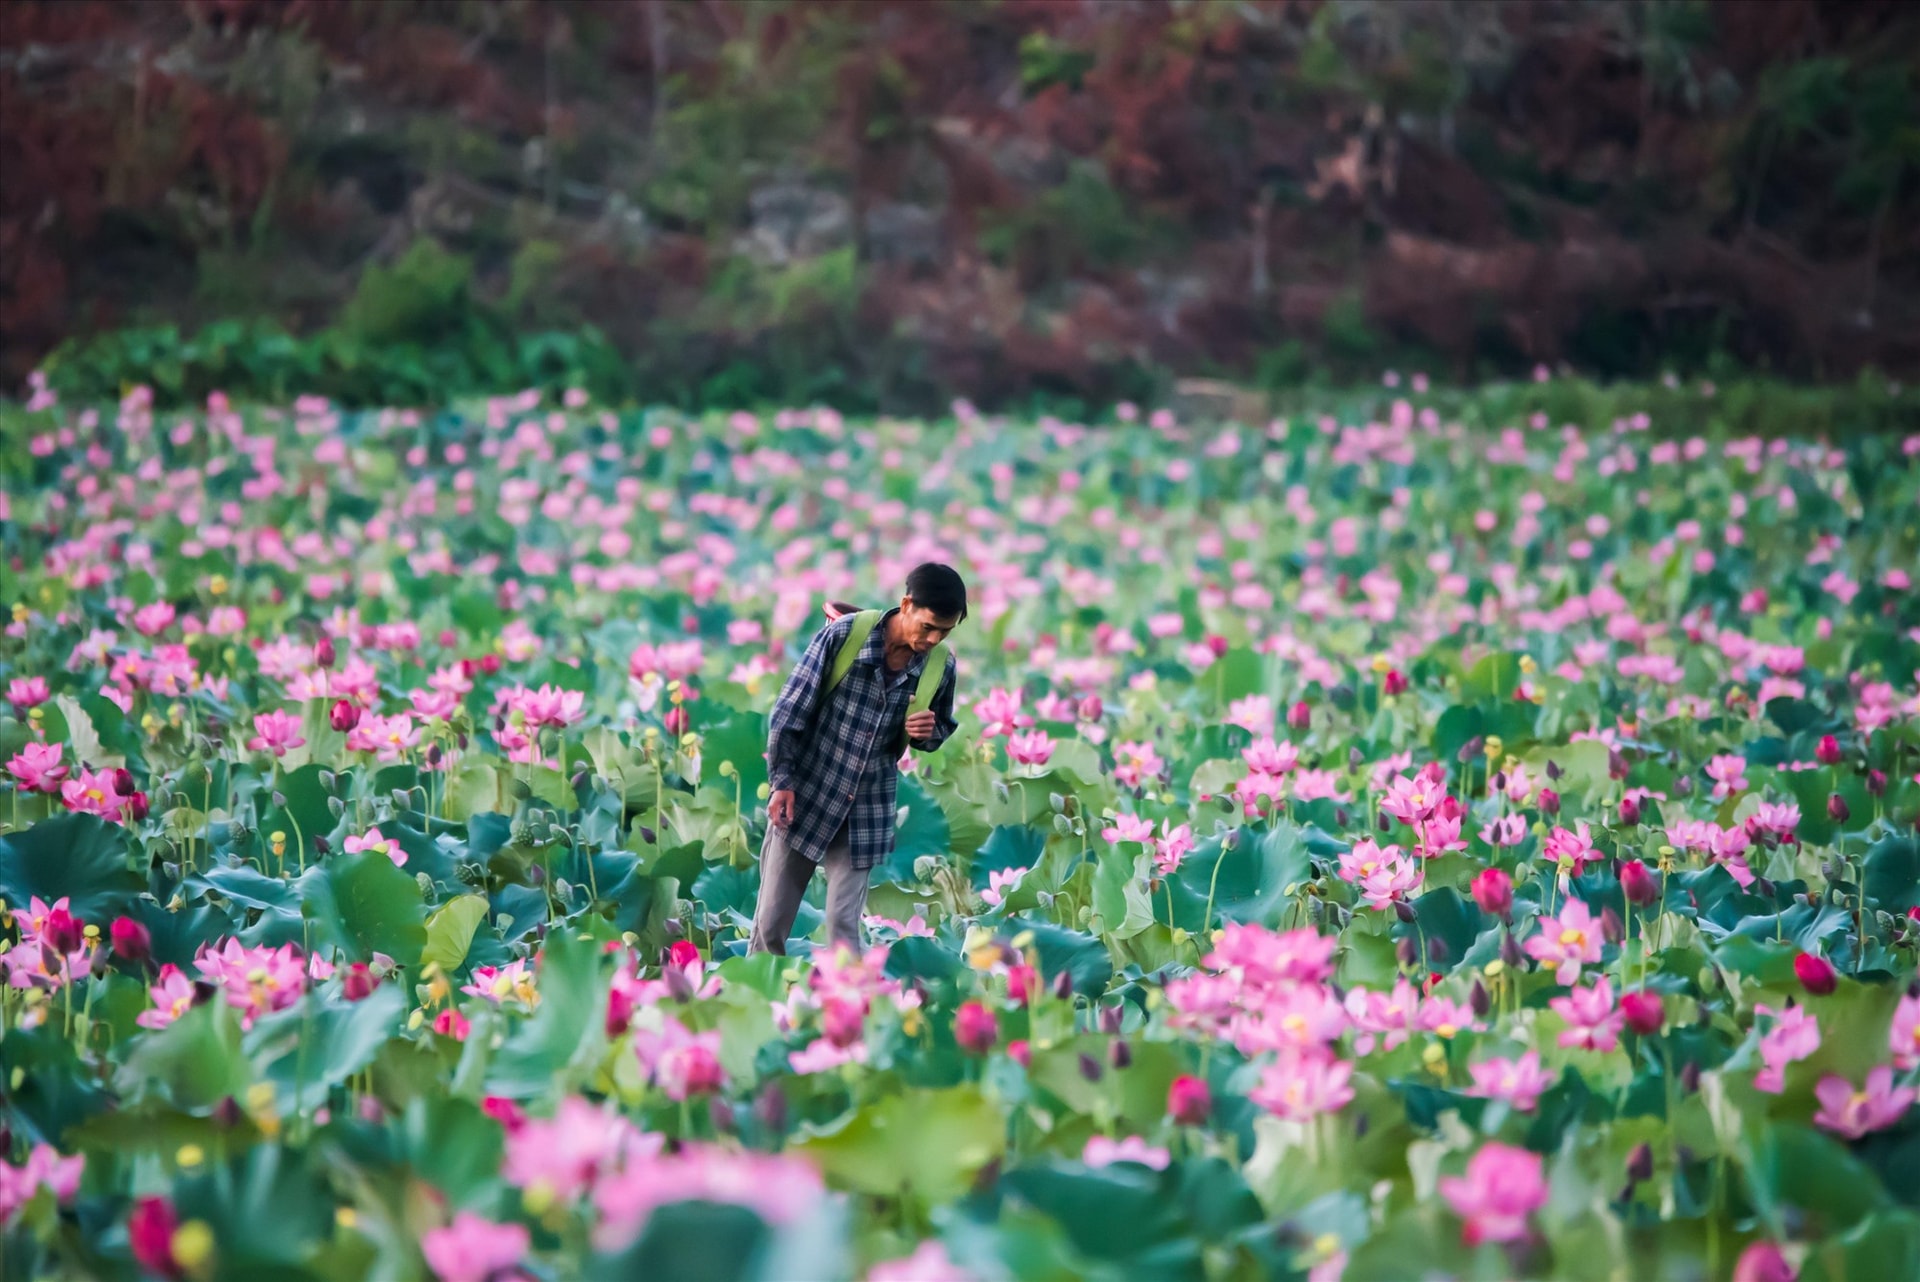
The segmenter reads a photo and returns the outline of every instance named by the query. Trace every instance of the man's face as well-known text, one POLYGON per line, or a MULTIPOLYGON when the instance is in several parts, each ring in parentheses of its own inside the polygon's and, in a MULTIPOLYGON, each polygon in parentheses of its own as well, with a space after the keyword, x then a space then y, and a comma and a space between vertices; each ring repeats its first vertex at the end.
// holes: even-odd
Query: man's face
POLYGON ((925 654, 945 639, 960 621, 956 616, 937 616, 930 610, 918 605, 910 598, 903 598, 900 615, 903 625, 903 635, 916 653, 925 654))

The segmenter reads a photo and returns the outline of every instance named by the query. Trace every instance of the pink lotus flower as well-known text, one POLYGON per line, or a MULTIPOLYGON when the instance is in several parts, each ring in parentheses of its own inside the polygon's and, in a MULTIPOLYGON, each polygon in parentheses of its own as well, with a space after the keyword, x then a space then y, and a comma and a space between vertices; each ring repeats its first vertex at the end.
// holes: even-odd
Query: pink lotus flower
POLYGON ((300 735, 301 721, 284 711, 278 709, 254 716, 255 735, 248 740, 247 747, 253 751, 270 750, 276 758, 283 757, 289 749, 305 745, 307 741, 300 735))
POLYGON ((574 1095, 562 1099, 550 1119, 531 1118, 507 1130, 501 1176, 508 1184, 528 1190, 539 1189, 560 1202, 567 1202, 611 1172, 624 1160, 658 1151, 666 1140, 661 1134, 640 1132, 624 1118, 574 1095))
POLYGON ((1250 1101, 1287 1120, 1308 1121, 1323 1114, 1337 1112, 1354 1098, 1350 1083, 1354 1065, 1347 1061, 1329 1059, 1315 1055, 1286 1056, 1263 1071, 1259 1083, 1246 1094, 1250 1101))
POLYGON ((67 780, 59 786, 62 800, 69 811, 97 815, 111 822, 122 823, 126 799, 115 791, 112 771, 91 771, 82 766, 78 776, 67 780))
POLYGON ((1902 998, 1896 1008, 1889 1034, 1889 1041, 1895 1067, 1904 1073, 1920 1068, 1920 995, 1909 995, 1902 998))
POLYGON ((259 1017, 294 1005, 306 989, 306 959, 295 945, 289 943, 276 948, 248 948, 230 937, 218 951, 204 944, 195 958, 199 972, 224 990, 228 1004, 242 1013, 242 1028, 250 1028, 259 1017))
POLYGON ((29 709, 47 702, 53 697, 45 678, 38 675, 28 677, 11 679, 8 684, 6 699, 13 707, 17 717, 24 718, 29 709))
POLYGON ((939 1240, 930 1238, 921 1242, 909 1256, 877 1262, 866 1273, 864 1282, 977 1282, 976 1276, 954 1263, 939 1240))
POLYGON ((1624 1022, 1624 1015, 1614 1007, 1613 994, 1608 978, 1602 975, 1592 988, 1575 988, 1569 996, 1552 998, 1548 1005, 1570 1025, 1558 1035, 1558 1044, 1564 1048, 1578 1048, 1603 1052, 1613 1051, 1618 1046, 1618 1036, 1624 1022))
POLYGON ((677 1102, 695 1095, 709 1094, 722 1089, 724 1076, 718 1059, 721 1035, 718 1029, 695 1034, 671 1016, 665 1016, 659 1031, 636 1027, 633 1036, 635 1053, 642 1067, 668 1098, 677 1102))
POLYGON ((1437 1186, 1456 1214, 1464 1220, 1463 1239, 1470 1245, 1516 1241, 1526 1237, 1528 1217, 1547 1203, 1548 1190, 1542 1174, 1542 1159, 1537 1153, 1491 1141, 1480 1148, 1469 1161, 1465 1177, 1442 1177, 1437 1186))
POLYGON ((1542 857, 1554 863, 1561 878, 1582 875, 1588 863, 1600 857, 1600 852, 1594 847, 1587 822, 1581 819, 1573 830, 1555 826, 1543 844, 1542 857))
POLYGON ((733 1150, 691 1142, 672 1155, 661 1151, 631 1156, 623 1168, 598 1181, 592 1196, 600 1219, 591 1239, 600 1251, 617 1251, 639 1238, 655 1208, 677 1202, 700 1201, 745 1206, 771 1225, 784 1226, 815 1214, 826 1193, 818 1170, 804 1158, 733 1150))
POLYGON ((1008 739, 1007 751, 1010 759, 1018 764, 1038 767, 1046 764, 1054 753, 1055 743, 1045 731, 1034 730, 1028 732, 1013 734, 1008 739))
POLYGON ((151 1029, 164 1028, 182 1015, 192 1006, 195 994, 193 982, 175 966, 169 963, 161 966, 156 983, 148 990, 154 1007, 135 1017, 139 1026, 151 1029))
POLYGON ((429 1266, 442 1282, 488 1282, 521 1261, 530 1246, 530 1232, 519 1224, 497 1224, 466 1210, 456 1215, 451 1225, 426 1231, 421 1240, 421 1249, 429 1266))
POLYGON ((1557 983, 1570 987, 1578 982, 1583 964, 1598 964, 1601 958, 1602 937, 1598 922, 1581 900, 1569 899, 1557 915, 1540 918, 1540 931, 1526 941, 1525 951, 1537 960, 1555 966, 1557 983))
POLYGON ((1032 725, 1032 717, 1021 713, 1021 698, 1018 692, 996 687, 974 704, 973 711, 983 724, 982 737, 1010 736, 1019 730, 1032 725))
POLYGON ((1171 821, 1162 819, 1162 835, 1155 841, 1154 860, 1156 871, 1164 877, 1177 871, 1185 856, 1196 847, 1190 824, 1170 825, 1171 821))
POLYGON ((482 998, 498 1006, 510 999, 517 1000, 530 1010, 538 1004, 538 994, 532 975, 528 973, 526 959, 516 959, 504 967, 480 966, 473 969, 470 983, 461 987, 461 992, 482 998))
POLYGON ((1152 821, 1134 814, 1123 812, 1115 817, 1114 823, 1102 830, 1102 837, 1110 843, 1124 842, 1148 843, 1154 841, 1155 831, 1152 821))
POLYGON ((1100 1168, 1119 1162, 1134 1163, 1155 1170, 1165 1170, 1171 1161, 1168 1149, 1149 1145, 1139 1136, 1129 1136, 1117 1141, 1104 1135, 1096 1134, 1088 1138, 1081 1160, 1088 1168, 1100 1168))
POLYGON ((1716 782, 1711 794, 1714 800, 1719 801, 1746 790, 1748 786, 1745 773, 1747 763, 1744 757, 1732 753, 1713 756, 1706 765, 1706 774, 1716 782))
POLYGON ((1819 1048, 1821 1037, 1816 1017, 1803 1007, 1791 1006, 1778 1012, 1763 1003, 1756 1006, 1756 1014, 1773 1017, 1772 1027, 1762 1037, 1758 1047, 1764 1066, 1755 1076, 1755 1087, 1764 1092, 1778 1094, 1784 1090, 1784 1070, 1789 1063, 1808 1058, 1819 1048))
POLYGON ((1849 1140, 1855 1140, 1872 1131, 1884 1129, 1900 1121, 1916 1099, 1915 1087, 1892 1088, 1892 1067, 1881 1065, 1869 1070, 1863 1088, 1856 1090, 1846 1078, 1830 1074, 1824 1077, 1815 1088, 1815 1096, 1821 1106, 1813 1119, 1815 1123, 1849 1140))
POLYGON ((980 892, 982 900, 991 906, 998 907, 1003 903, 1005 893, 1016 887, 1030 869, 1024 867, 1004 870, 992 870, 989 874, 989 887, 980 892))
POLYGON ((1537 1051, 1528 1050, 1518 1059, 1495 1058, 1479 1062, 1469 1066, 1475 1085, 1463 1093, 1472 1096, 1502 1100, 1521 1112, 1532 1112, 1537 1106, 1540 1094, 1553 1085, 1555 1077, 1541 1068, 1537 1051))
POLYGON ((385 855, 397 866, 405 866, 408 857, 397 841, 385 837, 376 826, 372 826, 362 835, 349 834, 342 843, 345 853, 369 851, 385 855))
POLYGON ((1272 776, 1283 776, 1297 765, 1299 757, 1299 749, 1289 741, 1277 742, 1269 735, 1263 737, 1247 748, 1242 750, 1241 756, 1252 772, 1272 776))
POLYGON ((1387 795, 1380 803, 1381 810, 1411 827, 1419 825, 1437 808, 1444 794, 1438 787, 1421 777, 1396 776, 1391 782, 1387 795))
POLYGON ((63 750, 60 744, 29 741, 7 763, 8 770, 25 790, 52 793, 58 792, 69 769, 62 763, 63 750))
POLYGON ((19 1209, 27 1204, 42 1187, 50 1189, 59 1205, 69 1204, 77 1194, 85 1160, 81 1154, 63 1158, 50 1144, 37 1143, 29 1151, 23 1164, 17 1167, 0 1160, 0 1226, 9 1225, 19 1209))
POLYGON ((1151 743, 1122 741, 1114 746, 1115 761, 1114 778, 1121 785, 1131 788, 1142 787, 1147 779, 1157 779, 1164 773, 1166 766, 1151 743))
POLYGON ((548 726, 563 728, 582 720, 584 705, 584 692, 559 689, 544 683, 537 691, 523 686, 510 687, 501 693, 500 702, 507 709, 520 711, 529 727, 548 726))

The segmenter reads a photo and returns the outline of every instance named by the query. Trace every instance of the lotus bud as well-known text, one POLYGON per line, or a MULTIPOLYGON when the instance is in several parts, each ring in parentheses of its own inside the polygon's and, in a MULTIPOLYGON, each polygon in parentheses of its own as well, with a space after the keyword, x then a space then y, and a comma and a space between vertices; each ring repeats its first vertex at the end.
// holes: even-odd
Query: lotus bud
POLYGON ((1395 667, 1388 670, 1383 679, 1383 692, 1389 696, 1396 696, 1405 693, 1409 687, 1408 679, 1395 667))
POLYGON ((769 1133, 780 1135, 785 1133, 788 1112, 786 1094, 779 1082, 769 1082, 756 1098, 753 1107, 753 1114, 756 1122, 769 1133))
POLYGON ((708 1107, 710 1123, 717 1134, 730 1135, 736 1130, 736 1121, 733 1107, 724 1097, 718 1094, 709 1095, 708 1107))
POLYGON ((1638 799, 1630 794, 1622 798, 1619 804, 1619 820, 1622 825, 1629 828, 1637 826, 1641 822, 1642 812, 1641 805, 1638 799))
POLYGON ((230 1129, 238 1125, 245 1117, 244 1112, 236 1098, 230 1094, 223 1097, 214 1107, 212 1116, 217 1125, 224 1129, 230 1129))
POLYGON ((150 813, 150 803, 147 793, 143 791, 136 791, 126 799, 125 810, 129 818, 136 822, 145 820, 150 813))
POLYGON ((1472 896, 1482 910, 1505 921, 1510 918, 1513 901, 1513 882, 1506 872, 1497 868, 1486 868, 1475 877, 1470 888, 1472 896))
POLYGON ((1102 1006, 1099 1011, 1098 1020, 1100 1031, 1109 1034, 1115 1034, 1120 1031, 1123 1018, 1123 1010, 1118 1006, 1102 1006))
POLYGON ((1671 785, 1675 795, 1684 796, 1690 795, 1693 790, 1693 778, 1689 775, 1683 774, 1676 777, 1671 785))
POLYGON ((1167 1113, 1174 1122, 1181 1125, 1197 1126, 1204 1125, 1210 1116, 1212 1104, 1210 1090, 1206 1082, 1194 1076, 1180 1075, 1173 1079, 1168 1090, 1167 1113))
POLYGON ((1538 795, 1538 804, 1543 813, 1549 815, 1557 815, 1560 810, 1561 798, 1555 790, 1548 788, 1541 788, 1538 795))
POLYGON ((1104 710, 1103 702, 1099 694, 1090 694, 1081 700, 1077 710, 1080 720, 1088 722, 1097 722, 1102 718, 1104 710))
POLYGON ((1399 939, 1395 944, 1395 952, 1398 963, 1404 969, 1411 969, 1418 963, 1418 950, 1415 942, 1411 936, 1399 939))
POLYGON ((1624 936, 1622 919, 1610 904, 1604 907, 1600 916, 1600 921, 1603 937, 1610 944, 1619 944, 1624 936))
POLYGON ((1655 902, 1659 897, 1659 887, 1651 872, 1642 861, 1635 859, 1626 861, 1620 867, 1620 881, 1627 900, 1636 906, 1645 907, 1655 902))
POLYGON ((365 999, 378 987, 379 981, 365 963, 355 962, 346 971, 342 980, 342 993, 346 1000, 353 1002, 365 999))
POLYGON ((1630 1188, 1650 1178, 1653 1173, 1653 1155, 1649 1142, 1641 1141, 1629 1154, 1626 1165, 1627 1180, 1630 1188))
POLYGON ((1624 994, 1620 1001, 1620 1009, 1628 1026, 1641 1035, 1646 1036, 1657 1034, 1663 1026, 1665 1017, 1664 1004, 1658 995, 1643 990, 1624 994))
POLYGON ((1051 990, 1054 997, 1061 1000, 1069 1000, 1073 994, 1073 983, 1071 973, 1063 969, 1055 974, 1051 983, 1051 990))
POLYGON ((323 670, 331 670, 336 660, 336 652, 334 644, 331 638, 323 634, 316 643, 314 649, 314 662, 317 667, 323 670))
POLYGON ((1813 954, 1802 952, 1795 957, 1794 970, 1797 978, 1806 991, 1817 996, 1829 995, 1837 989, 1838 975, 1832 964, 1824 958, 1813 954))
POLYGON ((1844 822, 1850 818, 1850 808, 1842 796, 1835 792, 1828 797, 1826 807, 1829 818, 1836 822, 1844 822))
POLYGON ((1518 970, 1524 969, 1526 961, 1525 954, 1509 929, 1503 935, 1500 953, 1501 959, 1507 967, 1518 970))
POLYGON ((971 1000, 962 1005, 956 1013, 954 1023, 955 1040, 962 1050, 971 1055, 986 1055, 998 1040, 999 1032, 997 1020, 992 1011, 979 1001, 971 1000))
POLYGON ((1403 900, 1394 900, 1393 904, 1395 914, 1402 923, 1411 924, 1417 920, 1418 914, 1417 909, 1411 904, 1403 900))
POLYGON ((131 771, 124 767, 114 768, 112 775, 112 789, 115 794, 123 797, 131 795, 137 789, 131 771))
POLYGON ((1819 763, 1830 766, 1838 764, 1843 756, 1836 737, 1831 734, 1826 734, 1819 740, 1815 750, 1815 757, 1819 763))
POLYGON ((361 717, 361 710, 349 700, 339 699, 332 704, 329 710, 329 725, 336 731, 344 733, 353 730, 358 724, 361 717))
POLYGON ((1078 1057, 1078 1067, 1083 1078, 1090 1082, 1098 1082, 1104 1074, 1104 1070, 1099 1061, 1089 1053, 1081 1052, 1078 1057))
POLYGON ((1128 1042, 1123 1039, 1117 1039, 1110 1043, 1109 1052, 1109 1061, 1114 1070, 1124 1070, 1131 1066, 1132 1060, 1132 1054, 1128 1042))
POLYGON ((1688 1060, 1680 1071, 1678 1079, 1683 1091, 1689 1095, 1698 1092, 1701 1070, 1698 1061, 1688 1060))
POLYGON ((1480 978, 1476 977, 1469 993, 1469 1004, 1476 1017, 1484 1018, 1491 1011, 1491 1000, 1489 992, 1480 978))
POLYGON ((1885 795, 1888 785, 1887 775, 1879 769, 1868 769, 1865 786, 1869 795, 1877 798, 1885 795))
POLYGON ((1752 1243, 1744 1250, 1734 1266, 1731 1282, 1794 1282, 1798 1275, 1777 1244, 1770 1241, 1760 1240, 1752 1243))
POLYGON ((1617 749, 1609 748, 1608 753, 1608 769, 1610 778, 1616 780, 1624 780, 1628 773, 1628 767, 1624 757, 1617 749))
POLYGON ((1462 745, 1456 754, 1456 760, 1461 763, 1469 762, 1480 756, 1485 744, 1484 738, 1480 736, 1475 736, 1462 745))
POLYGON ((110 935, 113 952, 122 959, 136 965, 146 964, 151 958, 151 933, 143 924, 130 917, 121 916, 111 924, 110 935))

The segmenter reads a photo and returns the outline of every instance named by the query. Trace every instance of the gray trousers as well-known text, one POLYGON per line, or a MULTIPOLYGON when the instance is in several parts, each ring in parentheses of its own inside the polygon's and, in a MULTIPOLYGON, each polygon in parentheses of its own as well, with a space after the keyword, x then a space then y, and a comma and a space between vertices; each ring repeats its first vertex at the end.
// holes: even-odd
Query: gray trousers
MULTIPOLYGON (((790 848, 785 831, 770 824, 761 850, 761 878, 748 954, 768 952, 783 956, 800 905, 817 865, 790 848)), ((829 949, 842 941, 857 952, 863 949, 862 917, 869 887, 869 872, 852 868, 849 829, 844 825, 831 842, 818 866, 827 876, 826 920, 829 949)))

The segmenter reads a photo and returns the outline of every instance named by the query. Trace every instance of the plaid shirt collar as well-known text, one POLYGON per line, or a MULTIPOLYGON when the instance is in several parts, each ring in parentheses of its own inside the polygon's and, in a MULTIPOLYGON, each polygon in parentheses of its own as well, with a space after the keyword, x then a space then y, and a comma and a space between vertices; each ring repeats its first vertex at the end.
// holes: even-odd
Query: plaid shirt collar
POLYGON ((906 668, 899 673, 886 668, 885 657, 886 632, 892 618, 900 612, 897 606, 886 611, 870 633, 855 661, 859 664, 875 667, 883 681, 889 685, 915 678, 925 666, 927 655, 915 652, 906 668))

